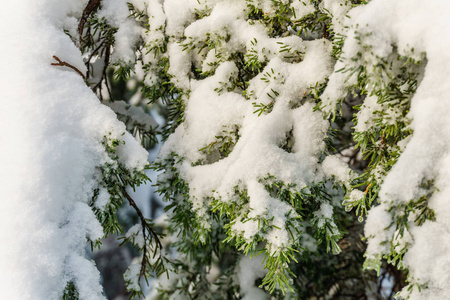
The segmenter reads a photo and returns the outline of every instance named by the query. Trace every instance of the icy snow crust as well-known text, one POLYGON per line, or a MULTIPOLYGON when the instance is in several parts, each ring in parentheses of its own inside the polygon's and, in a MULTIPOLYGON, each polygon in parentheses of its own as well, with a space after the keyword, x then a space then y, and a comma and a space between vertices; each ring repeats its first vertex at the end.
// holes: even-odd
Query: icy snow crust
POLYGON ((125 140, 126 144, 118 151, 122 163, 129 168, 142 168, 146 161, 147 154, 130 135, 126 134, 124 125, 117 121, 114 112, 102 105, 76 72, 64 67, 51 66, 53 54, 84 71, 85 67, 78 49, 61 28, 72 22, 74 16, 79 17, 87 1, 40 0, 36 1, 12 1, 3 3, 0 15, 0 38, 3 42, 0 52, 0 63, 2 70, 0 77, 1 104, 0 115, 0 192, 2 203, 0 211, 0 226, 3 235, 0 253, 0 268, 2 272, 0 283, 0 299, 59 299, 68 281, 74 282, 82 299, 104 299, 99 281, 99 274, 93 262, 86 258, 85 249, 87 238, 94 240, 103 236, 103 231, 88 204, 100 179, 99 167, 109 159, 101 142, 105 135, 125 140))
MULTIPOLYGON (((405 298, 410 294, 410 299, 448 299, 450 295, 450 211, 448 202, 450 174, 450 119, 448 115, 450 104, 448 97, 450 90, 448 76, 450 69, 448 54, 450 50, 448 35, 450 24, 448 16, 449 3, 440 1, 400 0, 396 1, 382 0, 374 0, 351 11, 349 25, 358 31, 364 44, 372 46, 372 54, 363 57, 365 65, 376 63, 376 57, 387 57, 393 50, 394 45, 400 54, 419 60, 424 52, 427 61, 423 79, 411 101, 411 107, 408 117, 412 121, 410 126, 413 130, 413 135, 402 147, 406 146, 394 167, 384 179, 380 193, 380 205, 370 210, 365 228, 365 234, 369 242, 366 255, 370 259, 390 252, 392 239, 398 251, 405 245, 410 245, 403 259, 403 264, 409 271, 412 281, 409 286, 404 288, 400 295, 405 298), (435 213, 435 221, 428 220, 421 226, 415 225, 413 216, 408 220, 409 232, 405 232, 403 239, 396 231, 392 215, 399 204, 406 204, 425 195, 421 183, 434 179, 435 192, 428 201, 428 205, 435 213), (422 286, 422 292, 417 288, 415 284, 422 286), (411 295, 407 290, 412 287, 411 295)), ((330 77, 330 82, 323 98, 331 109, 346 92, 339 88, 355 82, 356 78, 351 78, 345 83, 346 74, 336 73, 330 77)), ((358 116, 359 121, 356 131, 362 131, 371 126, 369 115, 380 108, 373 97, 367 97, 358 116)), ((337 70, 350 63, 349 58, 355 57, 358 51, 363 51, 351 29, 345 42, 342 56, 348 59, 335 65, 337 70)))

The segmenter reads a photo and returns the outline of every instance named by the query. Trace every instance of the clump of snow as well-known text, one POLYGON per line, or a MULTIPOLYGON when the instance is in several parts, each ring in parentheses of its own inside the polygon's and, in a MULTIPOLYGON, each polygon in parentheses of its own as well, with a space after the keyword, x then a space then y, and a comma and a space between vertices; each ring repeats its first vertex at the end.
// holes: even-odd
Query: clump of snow
POLYGON ((384 254, 388 254, 390 250, 390 243, 382 243, 388 239, 388 237, 394 233, 395 229, 392 228, 387 231, 386 228, 389 228, 392 223, 392 216, 381 206, 377 206, 371 209, 366 221, 365 228, 365 236, 371 239, 371 241, 368 245, 368 248, 365 255, 369 258, 374 258, 384 254))
POLYGON ((106 188, 100 187, 99 190, 99 192, 96 200, 94 204, 97 209, 103 210, 109 202, 110 198, 110 194, 108 192, 106 188))
POLYGON ((343 202, 346 203, 350 203, 355 202, 365 197, 365 193, 359 190, 355 189, 354 189, 350 192, 349 196, 349 199, 343 202))
POLYGON ((375 126, 374 115, 377 112, 382 110, 382 106, 378 102, 378 98, 375 96, 368 96, 364 101, 360 109, 357 114, 356 118, 358 122, 354 128, 356 132, 362 132, 371 130, 375 126))
POLYGON ((340 35, 345 35, 346 31, 346 24, 345 20, 347 19, 346 16, 352 7, 352 4, 350 0, 324 0, 320 5, 327 11, 331 17, 331 26, 335 34, 340 35))
MULTIPOLYGON (((103 231, 89 205, 95 189, 99 187, 100 166, 110 160, 102 143, 104 136, 127 140, 122 150, 129 153, 130 158, 122 160, 128 168, 141 167, 146 163, 147 154, 129 134, 122 135, 125 131, 124 125, 117 120, 113 111, 102 105, 80 76, 69 67, 51 66, 53 54, 84 71, 85 69, 80 52, 63 30, 65 20, 71 16, 79 16, 88 1, 63 1, 46 0, 36 1, 6 2, 0 11, 1 39, 4 43, 0 51, 0 64, 7 70, 0 75, 1 108, 0 113, 0 163, 2 167, 0 171, 2 206, 0 220, 5 246, 0 249, 0 268, 3 274, 0 281, 0 299, 59 299, 68 282, 72 281, 78 289, 81 299, 104 299, 98 271, 93 262, 86 258, 85 248, 88 238, 94 240, 103 236, 103 231)), ((99 208, 105 205, 106 195, 101 194, 99 208)))
POLYGON ((174 77, 170 79, 175 85, 179 86, 184 89, 189 89, 189 81, 188 76, 191 70, 190 58, 190 54, 183 50, 182 46, 177 43, 173 43, 168 45, 168 55, 170 58, 170 66, 168 72, 174 77))
POLYGON ((131 239, 134 241, 134 245, 135 244, 141 248, 143 248, 145 244, 145 240, 143 235, 142 232, 142 228, 141 224, 136 224, 130 228, 127 232, 125 236, 127 239, 131 239))
POLYGON ((356 176, 349 168, 347 164, 335 155, 328 155, 322 163, 322 167, 325 174, 328 178, 334 177, 338 181, 349 186, 350 181, 356 176))
POLYGON ((139 282, 141 266, 140 264, 133 264, 128 267, 128 268, 124 274, 124 278, 127 283, 127 288, 130 290, 136 291, 140 291, 141 290, 139 282))
POLYGON ((315 216, 318 220, 318 227, 321 228, 326 224, 326 219, 331 220, 331 221, 334 225, 334 222, 332 222, 333 212, 333 206, 327 203, 322 203, 319 209, 315 212, 314 213, 315 216))
POLYGON ((261 255, 256 257, 250 258, 246 256, 242 256, 239 262, 238 270, 237 275, 241 291, 244 296, 243 299, 248 300, 259 300, 268 299, 271 297, 266 293, 260 289, 255 286, 255 281, 259 278, 264 277, 267 272, 263 267, 263 256, 261 255))
POLYGON ((193 21, 195 16, 195 13, 193 5, 196 5, 192 2, 198 2, 193 0, 166 0, 163 7, 166 18, 167 16, 166 34, 170 36, 181 36, 184 31, 185 25, 193 21), (181 7, 185 7, 185 9, 180 9, 181 7))
POLYGON ((294 15, 293 18, 299 20, 305 17, 310 14, 314 13, 316 10, 312 1, 304 0, 294 0, 290 5, 294 15))
POLYGON ((127 0, 103 0, 101 10, 97 13, 98 17, 107 19, 110 24, 117 29, 114 35, 114 50, 112 56, 112 62, 117 62, 122 61, 125 63, 134 63, 135 59, 135 45, 138 40, 141 30, 134 19, 129 17, 130 13, 127 4, 127 0))

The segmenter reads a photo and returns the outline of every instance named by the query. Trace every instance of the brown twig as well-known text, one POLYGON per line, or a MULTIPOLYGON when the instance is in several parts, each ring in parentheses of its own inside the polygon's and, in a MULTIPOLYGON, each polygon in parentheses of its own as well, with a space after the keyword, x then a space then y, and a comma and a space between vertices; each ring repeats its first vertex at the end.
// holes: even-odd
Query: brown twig
POLYGON ((51 65, 56 66, 65 66, 70 68, 74 70, 81 76, 82 76, 83 80, 86 80, 86 77, 79 69, 72 65, 64 61, 60 61, 62 60, 57 57, 58 56, 53 55, 53 58, 58 62, 56 63, 51 63, 51 65))
POLYGON ((109 101, 112 102, 113 100, 111 90, 108 82, 108 78, 106 74, 106 70, 104 73, 105 86, 106 86, 109 97, 109 101))
POLYGON ((322 32, 322 37, 326 39, 329 39, 329 34, 327 28, 326 24, 325 26, 324 24, 322 32))
POLYGON ((88 70, 87 71, 87 76, 88 78, 90 74, 90 70, 89 67, 91 63, 91 61, 94 55, 103 47, 104 43, 104 41, 102 41, 90 54, 85 64, 86 65, 88 70))
POLYGON ((366 188, 364 193, 367 194, 368 193, 371 186, 372 186, 372 182, 371 184, 370 182, 366 188))
POLYGON ((82 40, 84 27, 90 14, 100 5, 101 0, 90 0, 83 12, 78 27, 79 40, 79 44, 78 47, 81 47, 82 40))
POLYGON ((104 79, 110 99, 111 102, 113 100, 112 97, 108 82, 107 77, 107 68, 109 64, 110 54, 110 47, 108 46, 103 49, 105 51, 104 60, 104 66, 102 72, 102 76, 99 82, 92 87, 92 90, 95 92, 97 88, 100 88, 100 92, 101 100, 103 100, 103 98, 101 95, 101 85, 104 79))
MULTIPOLYGON (((123 187, 122 192, 123 194, 127 199, 130 205, 134 208, 140 219, 142 227, 142 231, 144 239, 145 242, 146 240, 146 229, 148 230, 150 234, 154 237, 159 248, 162 251, 163 247, 158 235, 148 223, 141 211, 135 202, 131 197, 126 191, 123 187)), ((145 274, 147 262, 147 248, 145 244, 143 250, 144 251, 143 256, 139 277, 140 278, 145 274)))

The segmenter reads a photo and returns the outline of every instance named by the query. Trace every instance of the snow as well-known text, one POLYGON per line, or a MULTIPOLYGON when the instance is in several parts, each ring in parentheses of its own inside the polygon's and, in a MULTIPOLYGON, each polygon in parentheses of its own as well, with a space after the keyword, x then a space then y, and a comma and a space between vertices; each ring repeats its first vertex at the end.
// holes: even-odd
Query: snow
POLYGON ((317 228, 323 228, 326 224, 327 223, 331 224, 331 227, 336 227, 333 221, 332 222, 333 214, 333 206, 327 203, 322 203, 319 209, 315 213, 314 211, 314 215, 318 220, 317 228))
POLYGON ((136 224, 130 228, 127 232, 125 236, 128 240, 129 239, 131 238, 134 242, 133 243, 141 248, 143 248, 145 244, 145 240, 143 235, 142 232, 142 228, 141 224, 136 224))
POLYGON ((315 8, 312 2, 310 1, 294 0, 290 5, 295 15, 293 19, 299 20, 310 14, 314 13, 315 12, 315 8))
POLYGON ((168 44, 168 55, 170 58, 170 66, 167 72, 172 75, 171 81, 177 86, 179 86, 184 89, 189 89, 189 81, 188 76, 191 70, 190 58, 190 54, 183 50, 182 46, 176 43, 168 44))
MULTIPOLYGON (((374 258, 389 252, 389 242, 393 239, 397 239, 392 217, 401 217, 400 212, 395 209, 423 196, 423 184, 431 180, 435 192, 428 200, 428 207, 435 212, 435 221, 428 220, 420 227, 412 220, 408 220, 409 232, 400 243, 410 243, 403 261, 411 276, 411 287, 415 284, 422 285, 422 293, 414 286, 409 299, 446 299, 450 294, 447 269, 450 261, 448 241, 450 240, 448 199, 450 174, 448 150, 450 146, 450 121, 448 117, 450 88, 448 81, 450 65, 447 55, 450 49, 450 45, 446 37, 450 24, 448 20, 448 3, 437 1, 401 1, 375 0, 369 3, 352 9, 349 14, 350 18, 346 23, 349 27, 341 59, 334 69, 339 70, 345 65, 356 65, 363 61, 369 72, 381 58, 387 58, 396 49, 400 55, 404 55, 418 61, 426 57, 424 75, 411 102, 411 108, 407 116, 411 123, 409 127, 413 132, 411 137, 401 142, 400 147, 403 151, 394 167, 384 178, 379 195, 381 204, 370 210, 365 228, 365 234, 368 239, 367 257, 374 258), (350 61, 358 52, 362 53, 361 60, 350 61), (357 33, 361 40, 355 38, 357 33)), ((347 78, 347 73, 337 72, 330 77, 330 81, 323 98, 324 107, 331 112, 338 101, 346 94, 345 87, 355 83, 356 77, 347 78)), ((374 124, 369 115, 380 109, 386 110, 372 97, 367 97, 358 116, 358 124, 355 131, 367 131, 374 124)), ((399 121, 399 115, 394 111, 387 111, 391 118, 399 121)), ((407 285, 401 292, 401 296, 406 298, 409 294, 407 285)), ((369 81, 367 87, 370 92, 374 87, 374 82, 369 81)), ((378 80, 387 81, 380 73, 378 80)))
POLYGON ((371 130, 375 126, 374 115, 375 114, 383 109, 382 105, 377 102, 378 98, 375 96, 368 96, 365 100, 357 114, 356 118, 358 123, 354 127, 355 132, 363 132, 371 130))
MULTIPOLYGON (((306 41, 296 35, 272 38, 268 36, 267 29, 260 23, 246 20, 250 7, 243 1, 188 1, 182 7, 178 0, 164 1, 164 11, 167 19, 166 32, 170 36, 168 46, 169 70, 174 84, 184 92, 183 98, 185 105, 184 121, 168 139, 161 149, 159 159, 164 159, 174 152, 185 159, 178 167, 182 178, 188 182, 193 206, 201 220, 204 220, 211 197, 227 203, 234 201, 235 187, 247 191, 249 198, 247 209, 252 220, 238 218, 232 227, 236 234, 241 234, 249 242, 261 233, 258 218, 268 218, 272 227, 263 237, 267 242, 268 251, 273 253, 296 242, 290 237, 286 228, 287 221, 296 216, 293 207, 277 198, 272 197, 259 180, 271 175, 284 182, 295 184, 296 191, 334 176, 347 183, 350 178, 350 169, 330 158, 323 167, 319 159, 324 152, 329 122, 323 119, 322 112, 314 110, 314 101, 305 101, 304 96, 317 84, 323 83, 333 70, 332 43, 325 39, 306 41), (246 61, 250 54, 255 55, 258 61, 268 63, 258 75, 250 80, 245 97, 240 88, 231 89, 230 82, 239 78, 238 69, 234 62, 228 60, 235 52, 244 52, 246 61), (233 136, 234 147, 228 157, 221 157, 217 150, 210 153, 200 150, 209 147, 213 150, 222 135, 233 136), (199 80, 192 79, 191 66, 214 73, 205 79, 199 80), (272 109, 258 116, 254 109, 256 104, 273 105, 272 109), (196 10, 206 12, 204 17, 194 21, 192 13, 196 10), (291 136, 289 152, 281 148, 288 136, 291 136), (291 55, 298 56, 298 61, 286 57, 286 53, 281 50, 288 47, 291 55), (211 44, 199 51, 205 40, 209 40, 211 44), (194 49, 182 51, 183 47, 194 49)), ((254 5, 263 9, 264 13, 273 14, 277 6, 270 1, 255 1, 254 5)), ((299 2, 292 6, 299 10, 297 18, 312 12, 312 5, 299 2)))
POLYGON ((369 258, 375 258, 379 256, 384 254, 388 254, 390 250, 390 243, 381 243, 389 238, 389 235, 393 235, 395 230, 389 226, 392 224, 392 217, 381 205, 375 207, 371 209, 366 221, 364 235, 372 240, 368 245, 368 248, 365 255, 369 258), (386 228, 391 228, 389 230, 385 230, 386 228))
POLYGON ((140 291, 139 276, 141 268, 141 264, 133 264, 129 266, 124 275, 124 277, 125 281, 129 283, 128 286, 130 290, 136 291, 140 291))
POLYGON ((105 17, 110 25, 118 29, 114 36, 114 50, 112 56, 112 62, 134 63, 135 59, 135 52, 134 47, 138 40, 141 29, 133 18, 129 18, 130 13, 127 4, 127 0, 104 0, 102 3, 101 9, 97 14, 99 18, 105 17))
MULTIPOLYGON (((124 119, 130 131, 137 126, 143 129, 138 129, 146 132, 150 132, 158 127, 158 124, 151 115, 147 114, 141 107, 137 107, 129 104, 124 101, 116 101, 110 102, 103 103, 111 108, 114 112, 124 119)), ((135 135, 139 137, 139 132, 135 135)))
MULTIPOLYGON (((103 236, 103 230, 88 205, 100 178, 99 167, 110 160, 101 142, 104 136, 126 140, 119 154, 129 153, 119 159, 128 169, 141 168, 146 164, 147 152, 128 134, 122 135, 125 131, 124 125, 117 120, 114 112, 102 104, 84 82, 81 76, 69 68, 51 65, 54 55, 85 72, 85 68, 80 52, 62 29, 69 16, 80 16, 87 1, 43 1, 4 2, 0 15, 0 37, 4 44, 0 51, 0 63, 4 71, 0 76, 1 105, 0 116, 0 165, 0 192, 2 203, 0 218, 4 244, 0 251, 0 299, 59 299, 68 281, 74 282, 80 294, 80 299, 104 299, 99 281, 99 274, 93 262, 86 258, 85 248, 88 238, 95 240, 103 236)), ((105 194, 102 201, 99 207, 104 206, 105 194)))
POLYGON ((325 175, 329 178, 334 177, 336 181, 340 182, 346 185, 348 185, 355 176, 355 174, 349 169, 347 164, 335 155, 328 155, 322 163, 322 167, 325 175))
POLYGON ((246 300, 259 300, 268 299, 271 297, 262 290, 256 287, 255 286, 255 282, 258 278, 262 278, 267 272, 267 271, 263 269, 263 255, 251 258, 246 256, 242 256, 239 262, 238 270, 237 274, 241 291, 244 296, 243 299, 246 300))
POLYGON ((193 7, 195 0, 165 0, 163 6, 164 12, 167 17, 166 32, 167 36, 181 36, 184 30, 184 25, 194 20, 194 14, 193 7), (189 9, 179 9, 187 6, 189 9))
MULTIPOLYGON (((447 77, 450 72, 448 32, 450 28, 448 17, 449 4, 436 0, 377 0, 351 9, 350 1, 323 1, 320 8, 330 12, 333 32, 347 36, 340 60, 335 64, 332 57, 332 43, 325 39, 306 41, 297 36, 269 37, 263 24, 246 20, 248 7, 244 1, 151 0, 132 0, 137 9, 148 11, 150 31, 146 32, 130 17, 126 0, 104 0, 98 14, 116 27, 113 62, 135 63, 135 43, 142 38, 148 47, 161 46, 165 33, 169 35, 168 52, 171 80, 182 91, 186 107, 184 121, 167 141, 160 153, 162 159, 174 152, 185 158, 179 167, 180 175, 188 182, 195 209, 200 217, 207 210, 211 196, 225 203, 232 201, 235 188, 248 191, 249 200, 247 206, 249 221, 237 220, 232 229, 250 241, 261 232, 256 220, 262 216, 268 217, 272 227, 263 237, 271 254, 294 243, 286 229, 288 219, 297 216, 291 206, 270 194, 260 181, 269 174, 300 189, 331 178, 347 185, 354 177, 347 165, 336 156, 325 156, 325 142, 329 123, 315 107, 314 100, 304 98, 314 85, 329 82, 322 97, 323 110, 332 112, 351 86, 357 83, 357 76, 334 71, 364 62, 370 73, 381 59, 397 53, 427 64, 407 116, 413 135, 399 142, 400 158, 387 175, 381 168, 374 171, 381 186, 379 205, 370 210, 365 226, 365 235, 368 239, 367 259, 378 259, 392 250, 390 241, 398 252, 404 246, 408 247, 402 263, 409 271, 411 283, 423 286, 422 290, 405 288, 400 295, 412 299, 446 299, 450 293, 448 270, 450 266, 450 209, 448 203, 450 172, 450 121, 448 117, 450 88, 447 77), (419 227, 414 221, 414 213, 409 218, 407 231, 402 238, 393 225, 401 213, 397 208, 425 195, 423 183, 432 182, 434 194, 428 196, 428 207, 434 211, 436 220, 427 220, 419 227), (246 52, 245 61, 254 57, 266 67, 250 81, 246 96, 239 88, 231 88, 229 82, 239 76, 236 64, 227 60, 237 51, 246 52), (218 143, 218 135, 236 134, 229 156, 209 155, 199 149, 218 143), (191 79, 192 67, 215 74, 203 80, 191 79), (206 35, 211 44, 200 51, 183 51, 183 47, 203 43, 206 35), (300 55, 297 62, 285 57, 283 46, 300 55), (271 105, 270 109, 260 115, 256 114, 254 105, 271 105), (281 148, 289 135, 290 150, 281 148), (230 38, 222 41, 220 33, 226 33, 230 38), (196 13, 205 14, 203 18, 196 20, 196 13), (350 60, 360 54, 360 60, 350 60)), ((5 246, 0 249, 0 299, 59 299, 68 282, 74 282, 82 299, 104 299, 96 266, 85 256, 86 239, 94 240, 103 236, 103 231, 89 204, 99 184, 101 165, 111 161, 102 144, 105 136, 125 141, 116 149, 120 162, 130 170, 143 168, 147 161, 147 153, 127 131, 111 109, 101 104, 77 72, 64 66, 51 66, 54 55, 85 73, 86 69, 80 52, 63 30, 77 36, 77 21, 88 1, 49 0, 5 2, 0 13, 0 39, 5 42, 0 51, 0 64, 4 71, 0 76, 0 194, 2 201, 0 220, 5 246)), ((360 108, 354 130, 359 133, 375 129, 374 115, 388 114, 383 121, 390 125, 404 117, 369 94, 360 108)), ((262 299, 267 296, 253 286, 256 278, 264 276, 261 258, 242 257, 238 277, 245 299, 262 299)), ((329 222, 334 229, 332 203, 323 202, 314 214, 320 227, 329 222)), ((287 1, 295 11, 295 19, 301 19, 316 10, 310 1, 287 1)), ((117 102, 110 105, 116 111, 135 116, 150 127, 156 124, 142 112, 127 108, 125 103, 117 102)), ((272 15, 277 11, 273 1, 253 1, 265 14, 272 15)), ((101 210, 108 204, 109 194, 101 187, 95 206, 101 210)), ((125 277, 138 289, 137 275, 139 265, 132 265, 125 277)), ((363 191, 353 190, 344 204, 350 204, 366 196, 363 191)), ((143 63, 157 64, 154 53, 143 53, 143 63)), ((315 246, 313 239, 305 234, 301 239, 312 250, 315 246)), ((139 237, 140 225, 135 225, 126 235, 139 237)), ((374 90, 376 82, 371 78, 365 88, 374 90)), ((387 74, 377 74, 376 80, 387 82, 387 74)), ((145 80, 152 83, 154 74, 148 74, 145 80)))
POLYGON ((346 16, 350 10, 352 6, 351 1, 345 0, 324 0, 321 4, 326 11, 331 15, 331 26, 333 30, 336 35, 345 35, 347 30, 345 29, 346 23, 346 16))

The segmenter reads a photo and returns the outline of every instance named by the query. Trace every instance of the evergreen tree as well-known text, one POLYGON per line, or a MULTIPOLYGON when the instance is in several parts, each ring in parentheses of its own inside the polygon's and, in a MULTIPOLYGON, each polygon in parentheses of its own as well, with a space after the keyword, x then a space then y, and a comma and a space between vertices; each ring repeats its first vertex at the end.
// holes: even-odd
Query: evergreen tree
POLYGON ((86 254, 86 247, 102 249, 102 238, 118 236, 137 256, 123 275, 130 298, 171 299, 387 299, 397 292, 396 299, 444 299, 450 297, 447 269, 450 246, 446 198, 448 183, 448 138, 447 69, 446 12, 449 5, 438 1, 404 0, 395 1, 311 0, 98 0, 63 1, 45 0, 7 4, 0 14, 3 39, 12 45, 0 51, 1 65, 11 73, 1 77, 4 109, 0 112, 1 171, 3 207, 0 217, 9 246, 1 251, 0 268, 12 275, 1 281, 0 294, 5 299, 105 299, 97 269, 86 254), (147 218, 129 192, 148 180, 148 171, 158 172, 157 191, 167 204, 162 222, 147 218), (160 134, 163 145, 157 159, 148 164, 146 151, 156 145, 160 134), (121 221, 119 210, 125 206, 134 211, 135 225, 121 221), (149 110, 158 109, 165 118, 165 124, 159 129, 149 110), (4 12, 18 12, 13 18, 4 12))

